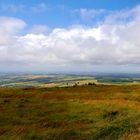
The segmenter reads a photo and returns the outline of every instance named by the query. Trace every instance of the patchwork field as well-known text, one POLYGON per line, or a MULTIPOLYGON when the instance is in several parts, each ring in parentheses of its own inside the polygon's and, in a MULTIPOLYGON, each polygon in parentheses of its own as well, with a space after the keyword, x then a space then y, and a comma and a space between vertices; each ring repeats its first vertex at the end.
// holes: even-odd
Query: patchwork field
POLYGON ((93 84, 95 85, 83 85, 79 86, 75 85, 70 87, 38 88, 0 88, 0 140, 139 140, 140 138, 140 85, 100 85, 93 84))
POLYGON ((132 74, 127 74, 115 75, 111 74, 105 75, 107 74, 99 75, 80 75, 62 74, 18 74, 20 73, 14 74, 1 74, 0 72, 0 87, 18 87, 22 88, 27 87, 64 87, 78 85, 84 85, 89 83, 102 84, 106 84, 110 85, 115 84, 139 84, 140 82, 140 75, 135 74, 131 75, 132 74))
POLYGON ((92 83, 97 81, 94 76, 87 76, 73 75, 69 75, 51 74, 47 74, 49 75, 44 74, 38 75, 40 74, 4 74, 0 75, 0 87, 57 87, 61 87, 77 85, 86 84, 90 82, 92 83))

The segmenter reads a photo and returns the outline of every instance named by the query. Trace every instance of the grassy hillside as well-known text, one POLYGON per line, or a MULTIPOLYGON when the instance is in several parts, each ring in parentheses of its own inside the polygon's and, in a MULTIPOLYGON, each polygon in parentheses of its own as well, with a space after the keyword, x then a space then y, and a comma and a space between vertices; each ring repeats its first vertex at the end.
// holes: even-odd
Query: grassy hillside
POLYGON ((0 140, 101 140, 99 139, 108 140, 113 140, 117 139, 122 140, 127 140, 140 139, 140 85, 87 85, 85 86, 78 86, 58 88, 4 88, 0 88, 0 140))

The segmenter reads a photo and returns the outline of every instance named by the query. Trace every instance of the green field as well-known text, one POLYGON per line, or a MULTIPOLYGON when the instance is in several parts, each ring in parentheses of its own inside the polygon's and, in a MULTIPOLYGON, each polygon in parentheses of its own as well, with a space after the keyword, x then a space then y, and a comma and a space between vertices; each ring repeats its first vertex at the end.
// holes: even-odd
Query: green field
POLYGON ((0 87, 32 87, 56 87, 72 86, 76 84, 77 85, 86 84, 90 82, 96 82, 96 80, 94 76, 73 75, 69 75, 51 74, 47 74, 49 75, 43 74, 6 74, 4 75, 0 75, 0 87))
POLYGON ((111 75, 113 74, 105 75, 80 75, 62 74, 0 74, 0 87, 21 87, 19 88, 28 87, 61 87, 77 85, 82 85, 90 83, 103 84, 139 84, 140 82, 140 75, 111 75))
POLYGON ((0 140, 139 140, 140 138, 140 85, 98 85, 88 85, 65 87, 43 88, 0 88, 0 140))

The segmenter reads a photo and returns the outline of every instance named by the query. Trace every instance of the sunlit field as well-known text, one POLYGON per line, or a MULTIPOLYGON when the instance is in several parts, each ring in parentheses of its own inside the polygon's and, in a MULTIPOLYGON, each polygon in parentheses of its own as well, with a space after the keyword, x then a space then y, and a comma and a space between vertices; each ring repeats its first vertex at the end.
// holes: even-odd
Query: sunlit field
POLYGON ((140 139, 140 85, 98 85, 94 84, 92 85, 86 85, 66 87, 42 88, 0 88, 0 140, 101 140, 136 140, 140 139))

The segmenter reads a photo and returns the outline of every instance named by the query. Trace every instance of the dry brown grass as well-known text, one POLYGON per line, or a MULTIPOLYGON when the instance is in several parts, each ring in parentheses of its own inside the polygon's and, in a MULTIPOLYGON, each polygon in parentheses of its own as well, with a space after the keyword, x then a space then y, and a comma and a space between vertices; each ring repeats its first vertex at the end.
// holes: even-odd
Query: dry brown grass
POLYGON ((0 140, 6 139, 13 140, 19 139, 24 140, 38 139, 45 140, 49 139, 50 140, 66 140, 64 139, 72 140, 76 140, 105 139, 110 140, 121 139, 125 140, 126 139, 139 139, 140 133, 140 85, 84 85, 80 86, 67 87, 59 88, 61 87, 49 88, 1 88, 0 91, 0 140))

